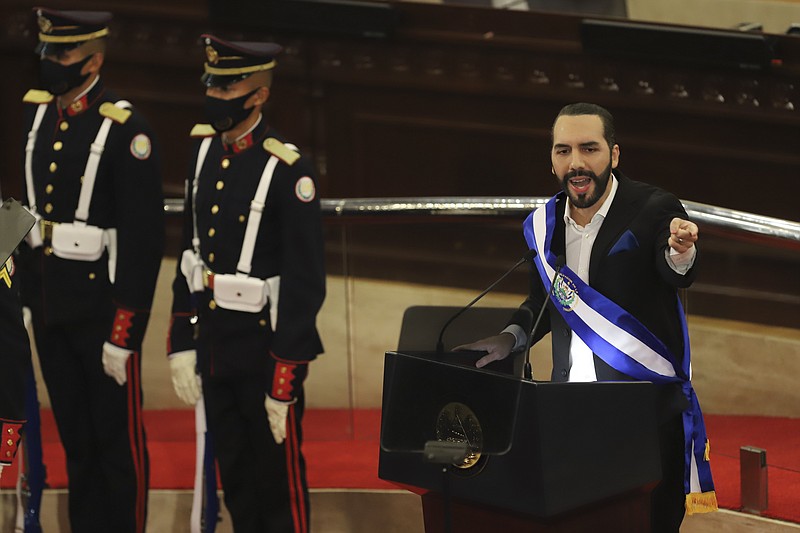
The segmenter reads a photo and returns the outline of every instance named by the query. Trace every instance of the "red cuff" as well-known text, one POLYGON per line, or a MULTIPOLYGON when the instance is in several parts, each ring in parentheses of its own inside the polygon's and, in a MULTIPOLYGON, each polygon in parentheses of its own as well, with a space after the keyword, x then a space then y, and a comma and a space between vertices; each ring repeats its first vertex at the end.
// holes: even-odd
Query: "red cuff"
POLYGON ((133 318, 135 313, 131 311, 119 308, 117 308, 114 319, 110 339, 111 343, 124 348, 129 348, 130 330, 132 326, 133 318))
POLYGON ((23 425, 24 421, 7 421, 3 420, 1 428, 2 441, 0 443, 0 464, 5 465, 10 465, 15 457, 20 438, 20 431, 23 425))
POLYGON ((275 370, 273 376, 272 391, 270 396, 277 400, 286 401, 290 401, 294 398, 293 391, 294 387, 293 382, 295 378, 295 373, 297 369, 297 365, 293 365, 279 362, 276 362, 275 370))
POLYGON ((308 364, 304 363, 293 364, 276 361, 272 385, 269 395, 274 399, 281 401, 290 402, 294 400, 301 394, 303 384, 308 372, 308 364))

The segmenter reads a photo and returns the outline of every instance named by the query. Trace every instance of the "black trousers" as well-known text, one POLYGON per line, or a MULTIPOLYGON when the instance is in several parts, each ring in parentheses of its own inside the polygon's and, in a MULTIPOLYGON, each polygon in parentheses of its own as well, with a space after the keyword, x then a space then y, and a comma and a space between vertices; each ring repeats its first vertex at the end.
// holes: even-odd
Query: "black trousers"
POLYGON ((132 354, 128 361, 127 383, 121 386, 105 374, 102 367, 102 346, 109 333, 109 321, 93 321, 54 327, 44 325, 39 316, 34 316, 34 335, 43 376, 46 384, 59 434, 66 453, 69 494, 68 503, 71 528, 74 533, 141 532, 145 530, 147 507, 147 489, 149 481, 149 461, 142 418, 141 362, 139 353, 132 354))
POLYGON ((684 464, 684 434, 681 415, 679 414, 661 422, 659 429, 659 436, 661 452, 662 472, 662 479, 652 492, 651 499, 651 527, 653 533, 678 533, 685 513, 684 464))
POLYGON ((276 444, 270 430, 264 403, 266 386, 262 377, 238 378, 216 378, 203 374, 203 390, 208 428, 212 433, 224 494, 225 503, 231 515, 235 533, 307 533, 309 529, 309 500, 304 458, 301 451, 302 437, 301 424, 304 407, 304 398, 301 394, 297 402, 289 407, 286 439, 283 444, 276 444))

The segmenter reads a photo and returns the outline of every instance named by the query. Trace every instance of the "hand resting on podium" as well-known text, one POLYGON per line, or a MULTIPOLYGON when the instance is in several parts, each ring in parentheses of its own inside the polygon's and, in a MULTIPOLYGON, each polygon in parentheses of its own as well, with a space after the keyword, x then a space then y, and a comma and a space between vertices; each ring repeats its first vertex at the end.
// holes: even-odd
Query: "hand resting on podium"
POLYGON ((501 334, 489 337, 470 343, 457 346, 453 348, 453 351, 483 351, 488 353, 476 362, 476 367, 481 368, 492 362, 504 359, 511 353, 515 345, 516 341, 515 337, 510 333, 501 333, 501 334))

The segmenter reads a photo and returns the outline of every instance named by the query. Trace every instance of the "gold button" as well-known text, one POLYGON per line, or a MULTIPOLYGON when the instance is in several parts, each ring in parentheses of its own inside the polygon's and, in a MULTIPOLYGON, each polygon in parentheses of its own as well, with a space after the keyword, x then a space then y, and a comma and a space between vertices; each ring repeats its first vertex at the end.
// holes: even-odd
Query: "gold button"
POLYGON ((230 165, 230 160, 228 159, 223 159, 221 165, 223 169, 227 169, 230 165))
POLYGON ((96 274, 92 272, 91 274, 90 272, 88 276, 90 280, 94 280, 96 278, 96 274))
POLYGON ((55 162, 51 162, 49 167, 49 171, 52 173, 56 172, 58 166, 55 162))
POLYGON ((216 189, 218 190, 222 190, 224 187, 224 182, 221 180, 220 180, 216 182, 216 189))
POLYGON ((283 385, 285 383, 285 379, 284 378, 280 378, 279 380, 279 384, 283 385))
MULTIPOLYGON (((116 327, 115 325, 115 329, 118 331, 121 331, 122 330, 122 326, 121 325, 117 325, 116 327)), ((93 276, 93 274, 90 274, 90 276, 93 276)))
POLYGON ((7 445, 9 446, 13 446, 14 443, 12 439, 8 439, 7 441, 7 445))
POLYGON ((117 340, 119 339, 119 335, 117 334, 115 334, 112 336, 113 340, 117 340))
POLYGON ((216 303, 213 299, 211 300, 210 300, 208 305, 211 310, 214 310, 216 307, 216 303))
POLYGON ((66 131, 69 129, 69 125, 68 122, 64 121, 59 125, 60 130, 62 131, 66 131))
POLYGON ((44 254, 48 256, 52 255, 53 253, 53 248, 49 246, 44 248, 44 254))
POLYGON ((277 392, 278 395, 282 395, 283 393, 283 389, 278 389, 277 392))
POLYGON ((218 205, 214 205, 213 207, 212 205, 211 212, 213 214, 217 214, 218 210, 219 212, 219 207, 218 205))
POLYGON ((287 372, 287 368, 284 366, 285 367, 281 367, 281 373, 285 373, 284 374, 287 372))
POLYGON ((11 457, 12 455, 13 454, 9 451, 7 451, 5 455, 7 456, 5 457, 11 457))
POLYGON ((56 141, 53 146, 53 149, 56 151, 60 151, 63 147, 63 143, 60 141, 56 141))
POLYGON ((245 221, 246 217, 244 215, 240 215, 238 219, 240 223, 243 223, 245 221))
POLYGON ((53 193, 51 192, 55 189, 54 188, 52 184, 48 184, 45 189, 45 192, 48 194, 53 193))
POLYGON ((210 263, 213 263, 215 259, 215 254, 212 252, 208 254, 208 259, 210 263))
POLYGON ((208 231, 208 235, 209 237, 213 237, 215 234, 215 228, 210 228, 208 231))
POLYGON ((7 431, 9 435, 13 435, 14 433, 14 429, 12 428, 8 428, 7 431))
POLYGON ((49 203, 48 202, 45 206, 45 212, 49 214, 50 213, 53 211, 53 205, 49 203))
POLYGON ((260 320, 259 321, 259 325, 263 327, 266 326, 267 323, 266 320, 262 319, 260 320))

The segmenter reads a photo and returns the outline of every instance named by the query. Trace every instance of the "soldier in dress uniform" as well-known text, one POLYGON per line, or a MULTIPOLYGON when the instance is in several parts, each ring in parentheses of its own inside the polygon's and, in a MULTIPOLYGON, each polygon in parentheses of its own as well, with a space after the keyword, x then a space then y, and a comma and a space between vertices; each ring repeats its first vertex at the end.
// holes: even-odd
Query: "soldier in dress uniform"
POLYGON ((138 111, 106 88, 99 74, 104 61, 110 13, 36 8, 39 36, 41 90, 31 90, 25 96, 27 142, 23 158, 25 171, 24 200, 38 221, 28 236, 23 273, 23 302, 31 308, 35 342, 57 425, 66 454, 69 486, 69 516, 73 532, 139 532, 145 529, 149 466, 142 420, 141 349, 163 251, 163 200, 158 152, 150 127, 138 111))
POLYGON ((302 446, 301 422, 304 408, 303 384, 310 362, 323 351, 315 322, 325 294, 321 214, 311 162, 290 145, 268 123, 261 110, 269 97, 275 58, 282 48, 274 43, 228 42, 208 34, 201 36, 207 58, 202 80, 206 87, 206 117, 211 124, 196 125, 191 134, 197 138, 185 202, 184 250, 173 286, 173 304, 168 351, 176 393, 190 405, 200 398, 194 366, 199 369, 208 427, 213 436, 226 503, 236 532, 308 532, 309 503, 302 446))
POLYGON ((0 267, 0 344, 2 348, 2 356, 0 360, 0 436, 0 477, 4 466, 11 465, 16 453, 20 437, 20 431, 24 423, 24 389, 26 377, 31 365, 31 356, 29 339, 23 323, 23 317, 18 288, 15 264, 13 257, 9 257, 0 267))

